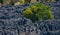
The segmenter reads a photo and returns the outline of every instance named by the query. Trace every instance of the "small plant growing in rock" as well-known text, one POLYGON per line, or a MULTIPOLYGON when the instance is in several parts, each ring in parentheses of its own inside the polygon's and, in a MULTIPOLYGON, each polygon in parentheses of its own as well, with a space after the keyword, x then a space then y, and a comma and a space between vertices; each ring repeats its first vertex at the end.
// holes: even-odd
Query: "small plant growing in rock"
POLYGON ((32 5, 25 10, 24 10, 23 14, 26 18, 30 19, 34 22, 40 20, 44 20, 53 19, 54 17, 54 16, 49 6, 47 6, 41 3, 37 2, 37 3, 32 5))

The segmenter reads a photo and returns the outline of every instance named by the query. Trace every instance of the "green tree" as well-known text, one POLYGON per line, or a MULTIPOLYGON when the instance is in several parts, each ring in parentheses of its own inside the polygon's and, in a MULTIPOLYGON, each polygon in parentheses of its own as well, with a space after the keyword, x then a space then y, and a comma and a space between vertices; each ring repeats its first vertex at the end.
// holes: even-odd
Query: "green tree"
POLYGON ((40 20, 44 20, 53 19, 54 17, 54 16, 50 8, 50 6, 47 6, 41 3, 39 3, 37 2, 36 4, 32 5, 25 10, 24 10, 23 14, 25 17, 30 19, 34 22, 40 20))

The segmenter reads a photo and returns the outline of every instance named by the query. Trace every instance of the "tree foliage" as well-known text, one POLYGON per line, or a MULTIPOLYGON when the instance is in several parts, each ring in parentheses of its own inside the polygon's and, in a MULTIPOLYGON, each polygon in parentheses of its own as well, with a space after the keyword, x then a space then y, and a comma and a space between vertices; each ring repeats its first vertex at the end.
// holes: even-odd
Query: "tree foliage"
POLYGON ((41 3, 37 2, 36 4, 32 5, 28 8, 26 10, 25 9, 23 13, 25 17, 30 19, 34 22, 40 20, 44 20, 53 19, 54 17, 54 16, 50 8, 50 6, 47 6, 41 3))

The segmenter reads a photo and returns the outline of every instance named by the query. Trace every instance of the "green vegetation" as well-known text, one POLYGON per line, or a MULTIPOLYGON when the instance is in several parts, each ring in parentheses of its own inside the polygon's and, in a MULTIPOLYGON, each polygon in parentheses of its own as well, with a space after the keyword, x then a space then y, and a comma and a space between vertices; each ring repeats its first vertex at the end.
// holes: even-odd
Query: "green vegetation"
POLYGON ((1 2, 3 5, 3 0, 0 0, 0 4, 1 2))
POLYGON ((30 3, 32 1, 30 0, 25 0, 25 3, 30 3))
POLYGON ((45 0, 43 1, 50 2, 57 2, 59 0, 45 0))
POLYGON ((20 3, 25 4, 30 3, 31 0, 21 0, 20 3))
POLYGON ((11 5, 15 5, 14 4, 13 0, 11 0, 10 3, 11 5))
POLYGON ((20 3, 25 4, 25 0, 21 0, 20 3))
POLYGON ((50 9, 50 7, 38 2, 36 4, 32 5, 28 8, 25 10, 24 10, 23 14, 26 18, 30 19, 34 22, 39 20, 43 20, 54 19, 54 16, 50 9))

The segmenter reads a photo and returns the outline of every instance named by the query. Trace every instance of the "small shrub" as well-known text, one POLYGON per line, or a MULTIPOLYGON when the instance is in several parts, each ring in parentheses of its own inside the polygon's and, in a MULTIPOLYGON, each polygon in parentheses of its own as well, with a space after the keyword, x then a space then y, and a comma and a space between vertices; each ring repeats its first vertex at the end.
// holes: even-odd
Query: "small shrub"
POLYGON ((51 11, 49 6, 43 5, 45 4, 39 3, 37 2, 36 4, 32 5, 28 8, 25 10, 24 10, 23 14, 25 17, 30 19, 34 22, 39 20, 43 20, 52 19, 54 18, 54 16, 51 11))

